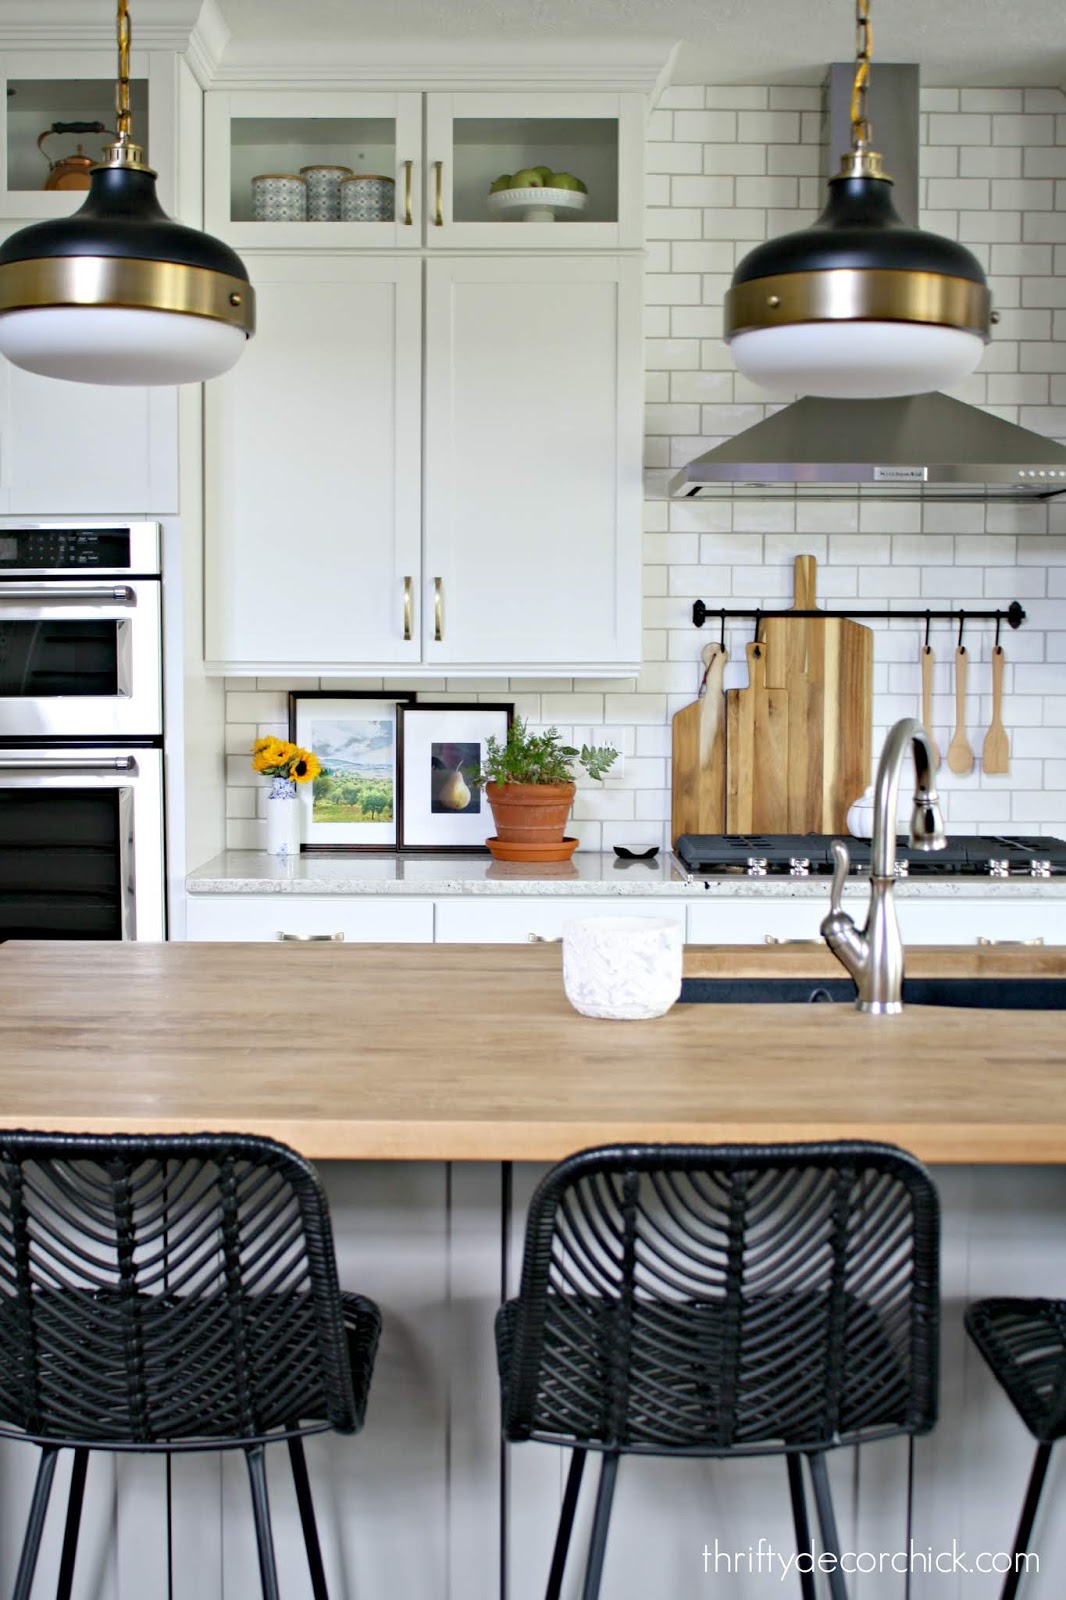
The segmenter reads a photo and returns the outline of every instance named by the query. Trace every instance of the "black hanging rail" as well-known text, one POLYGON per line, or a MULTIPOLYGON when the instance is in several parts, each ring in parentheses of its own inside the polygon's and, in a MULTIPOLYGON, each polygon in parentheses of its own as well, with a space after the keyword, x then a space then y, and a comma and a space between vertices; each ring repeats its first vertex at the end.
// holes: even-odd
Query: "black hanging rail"
POLYGON ((963 627, 970 622, 991 621, 997 624, 997 638, 1002 622, 1007 622, 1012 629, 1017 629, 1026 618, 1026 612, 1016 599, 1005 609, 985 610, 953 609, 949 610, 935 609, 879 610, 840 608, 792 609, 708 607, 703 600, 696 600, 693 605, 692 617, 694 626, 701 629, 709 619, 720 620, 723 630, 728 620, 754 620, 758 622, 766 618, 811 618, 843 617, 853 620, 915 620, 929 624, 934 621, 951 621, 960 624, 960 636, 963 627))

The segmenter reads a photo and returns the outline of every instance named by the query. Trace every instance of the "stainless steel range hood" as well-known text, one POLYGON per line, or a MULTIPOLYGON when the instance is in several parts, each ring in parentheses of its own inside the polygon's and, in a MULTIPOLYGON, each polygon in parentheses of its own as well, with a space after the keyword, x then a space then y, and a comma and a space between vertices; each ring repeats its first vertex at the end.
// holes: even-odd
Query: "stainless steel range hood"
MULTIPOLYGON (((798 400, 692 461, 670 480, 669 494, 682 497, 740 494, 798 494, 810 499, 862 492, 864 497, 976 500, 1044 497, 1066 493, 1066 448, 1031 431, 940 393, 886 400, 835 400, 809 397, 798 400)), ((896 178, 896 204, 905 220, 915 220, 918 149, 918 68, 892 64, 873 67, 870 88, 871 113, 888 171, 896 178)), ((831 148, 826 151, 826 177, 849 134, 852 64, 833 66, 827 82, 827 123, 831 148)))
POLYGON ((803 398, 689 463, 671 480, 670 494, 686 497, 727 492, 738 486, 765 485, 801 493, 820 490, 838 495, 844 486, 895 498, 903 494, 959 499, 1047 496, 1066 492, 1066 449, 1033 432, 942 394, 935 393, 897 399, 861 401, 803 398))

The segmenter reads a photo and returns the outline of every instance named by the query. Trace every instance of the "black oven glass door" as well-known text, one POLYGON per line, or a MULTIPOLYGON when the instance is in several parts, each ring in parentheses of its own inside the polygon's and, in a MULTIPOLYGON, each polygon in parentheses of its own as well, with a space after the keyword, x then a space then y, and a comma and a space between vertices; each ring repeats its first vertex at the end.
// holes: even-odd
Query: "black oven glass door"
POLYGON ((0 940, 22 938, 117 940, 163 938, 161 753, 153 748, 129 753, 30 751, 0 750, 0 940))
POLYGON ((161 734, 161 665, 160 586, 156 580, 91 582, 35 580, 29 582, 0 580, 0 738, 149 738, 161 734))

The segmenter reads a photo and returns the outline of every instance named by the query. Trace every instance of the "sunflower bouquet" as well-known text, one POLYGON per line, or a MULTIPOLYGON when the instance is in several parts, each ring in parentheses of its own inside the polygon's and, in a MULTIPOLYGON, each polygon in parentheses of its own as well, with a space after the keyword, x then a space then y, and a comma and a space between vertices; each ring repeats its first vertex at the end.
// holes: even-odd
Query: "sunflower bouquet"
MULTIPOLYGON (((291 785, 310 782, 321 773, 321 765, 317 757, 311 752, 293 743, 273 737, 267 737, 256 741, 252 748, 252 764, 254 770, 264 775, 291 785)), ((295 789, 288 789, 282 793, 294 793, 295 789)))

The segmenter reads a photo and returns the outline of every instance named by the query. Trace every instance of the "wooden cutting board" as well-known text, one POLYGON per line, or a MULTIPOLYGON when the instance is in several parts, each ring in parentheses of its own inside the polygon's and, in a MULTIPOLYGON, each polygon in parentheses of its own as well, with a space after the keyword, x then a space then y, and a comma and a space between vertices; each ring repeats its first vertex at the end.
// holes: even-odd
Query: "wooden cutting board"
POLYGON ((789 694, 783 687, 769 688, 766 682, 767 648, 757 640, 747 646, 749 682, 747 689, 731 690, 726 694, 727 758, 726 807, 726 832, 730 834, 776 833, 788 831, 788 795, 781 775, 788 770, 789 694))
POLYGON ((672 840, 686 833, 721 833, 725 831, 725 700, 723 692, 723 676, 729 653, 722 646, 707 646, 703 652, 704 672, 698 700, 675 714, 672 725, 672 840))
MULTIPOLYGON (((765 679, 767 690, 784 690, 788 697, 787 761, 777 772, 787 797, 787 819, 782 832, 846 833, 847 810, 871 782, 873 699, 873 631, 846 617, 787 617, 763 619, 759 636, 765 647, 765 679)), ((794 611, 816 610, 816 560, 802 555, 795 562, 794 611)))

